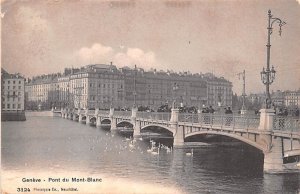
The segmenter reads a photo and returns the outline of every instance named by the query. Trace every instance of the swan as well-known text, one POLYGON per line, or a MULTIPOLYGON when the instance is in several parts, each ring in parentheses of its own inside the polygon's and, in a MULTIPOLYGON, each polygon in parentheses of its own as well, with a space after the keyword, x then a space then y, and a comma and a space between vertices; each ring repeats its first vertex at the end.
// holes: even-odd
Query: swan
POLYGON ((189 152, 185 154, 187 155, 185 156, 193 156, 193 150, 192 148, 190 154, 189 152))
POLYGON ((150 153, 154 155, 159 155, 159 149, 158 147, 157 152, 153 151, 150 153))
POLYGON ((171 153, 172 151, 172 149, 168 147, 166 147, 166 151, 167 153, 171 153))
POLYGON ((132 140, 129 145, 130 148, 133 148, 134 146, 134 144, 132 140))

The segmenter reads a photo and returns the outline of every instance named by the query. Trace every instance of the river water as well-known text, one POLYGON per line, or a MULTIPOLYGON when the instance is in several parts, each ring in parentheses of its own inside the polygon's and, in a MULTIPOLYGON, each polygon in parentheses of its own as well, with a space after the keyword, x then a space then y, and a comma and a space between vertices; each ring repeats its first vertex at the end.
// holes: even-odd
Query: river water
MULTIPOLYGON (((216 145, 193 148, 193 156, 185 155, 192 149, 174 149, 172 153, 168 153, 163 148, 157 156, 146 151, 150 145, 149 140, 136 141, 132 146, 123 134, 113 134, 108 130, 103 129, 60 118, 44 117, 28 117, 26 122, 2 122, 1 144, 2 160, 2 190, 11 193, 17 193, 16 188, 20 186, 33 188, 40 187, 76 187, 80 191, 67 192, 71 193, 193 193, 300 193, 300 174, 285 174, 275 175, 262 173, 263 155, 257 150, 253 148, 239 145, 231 146, 224 146, 216 145), (46 180, 50 177, 58 178, 73 177, 98 177, 102 178, 102 183, 51 183, 46 180), (39 178, 44 179, 49 183, 24 183, 21 178, 39 178)), ((165 144, 171 143, 164 140, 165 144)))

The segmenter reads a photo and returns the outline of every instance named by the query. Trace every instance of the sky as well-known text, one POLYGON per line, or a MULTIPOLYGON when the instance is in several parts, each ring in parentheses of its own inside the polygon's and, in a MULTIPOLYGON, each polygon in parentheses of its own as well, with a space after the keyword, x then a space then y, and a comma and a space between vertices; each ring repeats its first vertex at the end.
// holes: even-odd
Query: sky
POLYGON ((92 0, 1 0, 1 66, 10 73, 18 72, 27 77, 43 74, 62 72, 67 67, 79 67, 90 64, 107 64, 111 62, 118 67, 128 66, 132 68, 136 65, 147 70, 154 67, 158 70, 189 71, 193 73, 205 73, 210 72, 224 77, 233 83, 233 91, 240 95, 242 91, 242 82, 236 74, 246 70, 246 93, 254 93, 263 92, 265 88, 260 79, 260 73, 263 67, 266 67, 268 10, 271 9, 273 17, 277 17, 288 23, 282 27, 282 36, 278 32, 279 28, 277 23, 274 23, 271 38, 271 63, 277 72, 275 81, 271 86, 271 90, 294 90, 300 88, 300 3, 295 0, 240 0, 196 0, 186 1, 180 0, 143 1, 126 0, 120 1, 92 0))

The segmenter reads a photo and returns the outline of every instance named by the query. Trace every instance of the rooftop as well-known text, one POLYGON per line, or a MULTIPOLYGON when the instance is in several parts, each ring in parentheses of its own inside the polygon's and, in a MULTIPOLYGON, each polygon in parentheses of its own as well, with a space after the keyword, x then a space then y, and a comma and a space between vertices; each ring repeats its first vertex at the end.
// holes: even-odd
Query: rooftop
POLYGON ((142 68, 138 68, 136 69, 126 66, 119 68, 112 64, 91 64, 78 68, 65 68, 64 73, 59 73, 43 75, 35 76, 28 82, 37 83, 49 83, 54 81, 58 81, 58 78, 64 77, 68 77, 71 75, 85 73, 105 73, 122 74, 125 76, 133 76, 136 71, 137 77, 168 79, 177 79, 191 81, 216 81, 221 82, 232 83, 223 77, 218 77, 211 73, 201 74, 203 73, 192 73, 188 71, 180 72, 175 72, 172 70, 163 71, 163 70, 150 69, 149 71, 146 71, 142 68))
POLYGON ((24 77, 19 73, 11 74, 7 72, 7 71, 2 68, 1 69, 1 78, 8 79, 24 79, 24 77))

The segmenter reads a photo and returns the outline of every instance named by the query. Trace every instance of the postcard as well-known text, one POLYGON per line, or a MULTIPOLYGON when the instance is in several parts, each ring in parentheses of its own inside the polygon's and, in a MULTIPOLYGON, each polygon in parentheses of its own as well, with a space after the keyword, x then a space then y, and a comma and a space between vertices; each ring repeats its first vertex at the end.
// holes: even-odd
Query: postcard
POLYGON ((240 193, 300 193, 300 126, 299 122, 300 90, 300 0, 268 0, 264 1, 242 0, 151 0, 1 0, 1 193, 10 194, 26 193, 73 194, 157 194, 240 193))

